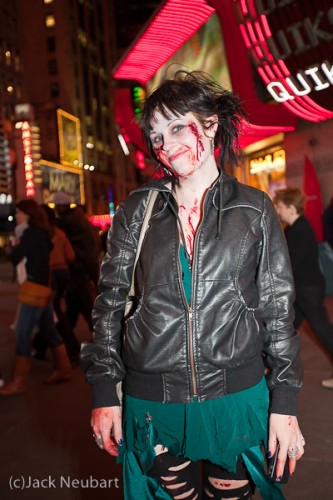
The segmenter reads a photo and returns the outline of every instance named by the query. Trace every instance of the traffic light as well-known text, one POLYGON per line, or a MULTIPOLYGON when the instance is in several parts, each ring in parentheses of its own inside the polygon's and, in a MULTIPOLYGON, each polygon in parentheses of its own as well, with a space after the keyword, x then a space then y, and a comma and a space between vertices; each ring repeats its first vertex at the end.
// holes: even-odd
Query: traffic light
POLYGON ((134 86, 132 89, 132 99, 134 114, 138 117, 140 117, 144 101, 146 96, 146 92, 145 91, 142 87, 138 86, 134 86))

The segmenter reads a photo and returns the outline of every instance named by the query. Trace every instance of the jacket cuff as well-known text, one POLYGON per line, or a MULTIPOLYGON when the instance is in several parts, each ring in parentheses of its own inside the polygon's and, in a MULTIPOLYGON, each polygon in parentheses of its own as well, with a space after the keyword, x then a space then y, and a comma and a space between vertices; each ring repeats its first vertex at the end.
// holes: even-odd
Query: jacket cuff
POLYGON ((92 390, 92 404, 91 402, 92 409, 104 407, 120 406, 120 402, 118 396, 117 397, 116 385, 114 382, 106 381, 100 382, 91 384, 92 390))
POLYGON ((270 413, 274 413, 286 415, 297 416, 297 400, 299 389, 284 385, 280 385, 282 386, 275 387, 271 392, 270 413))

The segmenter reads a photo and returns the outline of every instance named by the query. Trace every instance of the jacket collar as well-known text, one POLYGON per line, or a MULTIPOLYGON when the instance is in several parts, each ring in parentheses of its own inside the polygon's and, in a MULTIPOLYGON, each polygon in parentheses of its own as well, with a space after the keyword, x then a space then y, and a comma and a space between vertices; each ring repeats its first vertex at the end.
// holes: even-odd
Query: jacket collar
MULTIPOLYGON (((152 181, 145 184, 133 190, 130 194, 145 192, 148 190, 157 190, 163 192, 170 193, 170 189, 167 186, 167 184, 175 184, 175 177, 171 176, 164 176, 164 177, 152 180, 152 181)), ((229 181, 236 180, 235 177, 224 171, 219 169, 220 173, 219 177, 216 180, 211 187, 210 190, 215 190, 213 201, 214 206, 218 209, 218 200, 215 199, 217 194, 219 190, 217 189, 220 183, 224 183, 229 181)))

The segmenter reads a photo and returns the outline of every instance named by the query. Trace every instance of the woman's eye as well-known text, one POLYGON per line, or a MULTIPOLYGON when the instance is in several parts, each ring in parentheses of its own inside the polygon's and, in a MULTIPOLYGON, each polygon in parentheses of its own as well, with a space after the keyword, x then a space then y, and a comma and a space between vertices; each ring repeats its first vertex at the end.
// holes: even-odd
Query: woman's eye
POLYGON ((153 145, 159 145, 157 144, 161 143, 162 139, 161 136, 157 136, 155 137, 151 140, 153 145))
POLYGON ((178 132, 184 128, 184 125, 180 124, 178 125, 177 125, 174 127, 173 127, 172 131, 173 133, 177 133, 178 132))

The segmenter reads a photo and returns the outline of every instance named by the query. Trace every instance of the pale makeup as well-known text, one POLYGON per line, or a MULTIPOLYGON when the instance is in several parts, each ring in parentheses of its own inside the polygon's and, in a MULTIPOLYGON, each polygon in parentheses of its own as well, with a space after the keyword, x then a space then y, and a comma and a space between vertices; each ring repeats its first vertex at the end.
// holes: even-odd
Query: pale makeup
POLYGON ((150 137, 154 151, 158 159, 172 171, 178 177, 187 177, 191 175, 211 160, 210 138, 209 138, 198 119, 192 113, 188 113, 178 116, 170 113, 169 118, 165 118, 161 113, 156 112, 152 125, 153 129, 150 135, 150 137))
MULTIPOLYGON (((192 259, 195 235, 201 216, 201 208, 202 198, 205 190, 218 175, 215 159, 211 151, 211 141, 215 133, 215 127, 206 130, 192 112, 178 116, 170 113, 169 118, 165 118, 161 113, 157 112, 154 117, 150 137, 154 151, 157 157, 178 178, 179 183, 174 192, 179 208, 179 216, 185 236, 187 251, 192 259)), ((208 121, 217 126, 217 116, 208 121)))

